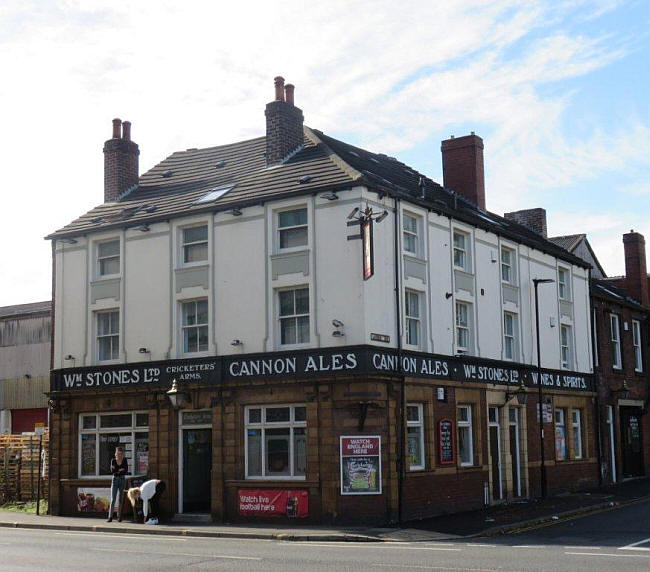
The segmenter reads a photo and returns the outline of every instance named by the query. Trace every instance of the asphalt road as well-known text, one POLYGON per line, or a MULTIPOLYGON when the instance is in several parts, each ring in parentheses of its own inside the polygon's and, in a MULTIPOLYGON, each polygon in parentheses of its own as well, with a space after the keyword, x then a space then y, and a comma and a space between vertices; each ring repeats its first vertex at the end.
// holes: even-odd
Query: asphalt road
POLYGON ((476 572, 533 570, 546 571, 650 571, 650 501, 515 535, 469 541, 393 543, 329 543, 190 538, 83 532, 66 532, 20 529, 0 529, 0 570, 82 570, 86 572, 104 570, 164 570, 293 571, 435 570, 476 572))

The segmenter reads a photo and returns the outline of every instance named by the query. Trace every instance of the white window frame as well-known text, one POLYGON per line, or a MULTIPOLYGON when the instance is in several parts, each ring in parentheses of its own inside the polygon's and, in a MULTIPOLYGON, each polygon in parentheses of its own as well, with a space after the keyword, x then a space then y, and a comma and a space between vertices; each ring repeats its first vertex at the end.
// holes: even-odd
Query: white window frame
POLYGON ((310 244, 309 219, 310 210, 306 204, 299 204, 297 205, 288 206, 274 212, 274 220, 275 236, 276 252, 283 253, 302 251, 308 249, 310 244), (282 231, 299 229, 304 227, 306 230, 306 243, 302 245, 290 247, 281 247, 281 235, 282 231), (301 210, 305 210, 307 222, 304 224, 280 227, 280 215, 284 213, 301 210))
MULTIPOLYGON (((149 415, 149 411, 143 410, 135 410, 133 411, 89 412, 79 413, 78 420, 78 459, 77 474, 79 479, 87 479, 108 478, 112 476, 111 474, 99 474, 100 465, 99 458, 99 440, 100 434, 111 433, 131 433, 131 444, 135 445, 135 433, 145 433, 149 434, 149 423, 145 426, 136 426, 137 414, 145 414, 149 415), (89 435, 95 435, 95 475, 82 475, 82 435, 89 435), (125 415, 132 414, 131 426, 120 427, 101 428, 101 417, 113 415, 125 415), (83 418, 95 416, 95 429, 83 429, 83 418)), ((133 456, 128 462, 130 475, 136 475, 135 466, 136 459, 133 456)))
POLYGON ((502 245, 500 255, 500 262, 501 282, 506 284, 515 285, 516 283, 516 276, 515 269, 514 260, 515 251, 511 248, 502 245), (508 279, 504 278, 504 268, 508 268, 508 279), (508 262, 504 261, 504 253, 508 254, 509 258, 508 262))
POLYGON ((598 324, 597 317, 596 308, 593 308, 592 317, 593 324, 592 325, 592 336, 594 363, 595 367, 600 365, 599 361, 598 338, 598 324))
POLYGON ((180 235, 180 264, 182 267, 203 266, 209 263, 210 255, 210 249, 209 245, 210 239, 210 225, 205 221, 185 226, 179 229, 180 235), (200 245, 205 244, 206 248, 206 258, 202 260, 192 261, 186 261, 186 247, 201 246, 200 245), (185 231, 203 227, 206 227, 206 239, 188 242, 185 242, 185 231))
POLYGON ((299 347, 307 347, 311 342, 312 334, 311 330, 312 324, 311 316, 313 311, 313 307, 309 285, 303 284, 285 288, 276 289, 275 299, 276 307, 277 346, 285 349, 289 349, 299 347), (298 318, 307 316, 309 324, 308 333, 309 339, 305 342, 301 342, 282 344, 282 320, 294 319, 296 323, 296 340, 298 330, 297 326, 298 318), (280 293, 289 291, 294 291, 294 314, 282 316, 281 312, 280 293), (307 290, 308 296, 309 311, 305 314, 296 314, 295 290, 307 290))
POLYGON ((405 253, 414 257, 418 257, 422 258, 421 253, 420 237, 419 235, 421 226, 420 217, 408 212, 402 212, 402 224, 403 238, 402 242, 403 250, 405 253), (415 231, 408 229, 405 223, 407 218, 412 220, 415 224, 415 231), (409 242, 405 239, 412 236, 414 244, 414 250, 409 250, 406 245, 409 242))
MULTIPOLYGON (((307 443, 307 421, 295 421, 295 408, 306 407, 304 403, 279 404, 255 405, 249 405, 244 408, 245 459, 245 480, 279 480, 302 481, 306 480, 308 468, 305 466, 305 475, 295 475, 294 428, 305 428, 305 439, 307 443), (275 429, 278 428, 289 428, 289 455, 290 475, 266 475, 266 439, 265 435, 266 429, 275 429), (249 475, 249 438, 248 429, 260 430, 261 447, 260 448, 262 475, 249 475), (290 421, 266 422, 266 409, 280 408, 285 407, 290 408, 290 421), (254 409, 261 409, 261 421, 257 423, 249 423, 249 411, 254 409)), ((305 464, 309 453, 306 449, 305 464)))
POLYGON ((414 290, 406 289, 405 292, 404 306, 405 326, 405 345, 415 348, 420 348, 422 345, 422 297, 420 293, 414 290), (416 317, 409 314, 409 298, 414 296, 417 301, 417 308, 418 314, 416 317), (409 333, 410 332, 409 325, 414 322, 416 325, 417 338, 416 343, 412 343, 409 333))
POLYGON ((179 316, 180 334, 179 345, 181 349, 181 354, 185 356, 194 356, 192 357, 209 354, 210 348, 210 306, 209 299, 206 297, 193 299, 183 300, 179 300, 179 316), (207 306, 207 310, 206 314, 208 322, 203 324, 185 325, 183 323, 183 307, 187 304, 195 304, 195 310, 198 302, 206 302, 207 306), (191 329, 199 329, 205 327, 207 330, 208 338, 206 350, 199 349, 195 352, 187 351, 185 344, 185 331, 191 329))
POLYGON ((570 325, 564 324, 560 324, 560 345, 561 369, 571 370, 573 366, 572 359, 572 329, 570 325), (563 340, 563 337, 566 332, 566 340, 563 340))
POLYGON ((557 444, 555 447, 555 457, 556 461, 564 461, 568 459, 568 451, 569 447, 566 423, 565 408, 555 408, 554 413, 554 418, 555 438, 557 443, 557 437, 558 427, 562 427, 564 434, 564 455, 562 458, 558 458, 557 453, 557 444))
POLYGON ((472 327, 471 329, 472 322, 472 318, 471 314, 472 310, 472 306, 470 303, 462 301, 456 301, 455 306, 455 314, 454 343, 457 352, 469 354, 472 346, 472 327), (467 347, 459 345, 459 331, 465 330, 467 334, 467 347), (465 307, 466 311, 466 324, 461 324, 459 320, 460 316, 459 307, 465 307))
POLYGON ((503 316, 503 359, 507 361, 519 361, 518 342, 518 315, 512 312, 504 311, 503 316), (511 338, 512 344, 512 357, 507 357, 507 340, 511 338), (508 335, 506 326, 507 322, 507 318, 511 319, 512 332, 508 335))
POLYGON ((560 299, 566 301, 571 301, 571 274, 569 269, 562 267, 558 267, 558 294, 560 299), (564 276, 564 280, 560 279, 564 276))
POLYGON ((95 243, 96 263, 96 277, 99 279, 107 279, 121 276, 121 266, 122 262, 121 249, 121 242, 119 237, 113 237, 108 239, 99 241, 95 243), (118 269, 117 273, 107 274, 103 274, 101 271, 101 260, 115 259, 117 257, 118 265, 118 269), (109 256, 100 256, 100 246, 116 242, 118 246, 118 254, 109 256))
POLYGON ((582 459, 583 457, 582 413, 582 409, 571 409, 572 433, 572 440, 574 448, 574 459, 582 459))
POLYGON ((471 404, 459 404, 457 407, 457 426, 458 458, 461 467, 467 467, 474 466, 474 452, 473 433, 472 410, 473 408, 471 404), (467 429, 469 437, 468 440, 470 461, 468 462, 462 461, 460 450, 460 442, 461 442, 459 434, 461 429, 467 429), (460 410, 467 410, 467 420, 461 420, 460 410))
POLYGON ((424 429, 423 403, 407 403, 407 407, 413 407, 417 408, 418 414, 418 419, 414 421, 409 420, 407 415, 407 444, 408 442, 408 428, 416 428, 419 438, 420 448, 419 455, 422 462, 421 464, 409 464, 409 471, 424 470, 426 461, 425 456, 424 429))
POLYGON ((452 260, 454 268, 470 273, 471 271, 471 256, 469 240, 470 236, 469 233, 454 228, 452 232, 452 260), (463 265, 456 264, 456 252, 462 253, 463 265), (456 236, 463 237, 463 247, 456 246, 456 236))
POLYGON ((612 363, 613 369, 622 369, 621 339, 620 328, 620 322, 618 314, 610 313, 610 334, 613 353, 612 354, 612 363))
POLYGON ((121 353, 120 344, 120 318, 120 312, 119 308, 111 308, 109 309, 99 310, 94 312, 94 328, 95 336, 94 338, 96 362, 100 364, 115 363, 119 361, 121 353), (117 332, 113 332, 99 336, 99 325, 100 315, 112 314, 113 313, 117 314, 117 332), (106 359, 101 359, 100 350, 100 338, 109 338, 107 337, 117 338, 117 356, 106 359))
POLYGON ((633 341, 635 360, 635 372, 643 372, 643 360, 642 353, 641 336, 641 332, 640 321, 633 319, 632 322, 632 327, 633 341))

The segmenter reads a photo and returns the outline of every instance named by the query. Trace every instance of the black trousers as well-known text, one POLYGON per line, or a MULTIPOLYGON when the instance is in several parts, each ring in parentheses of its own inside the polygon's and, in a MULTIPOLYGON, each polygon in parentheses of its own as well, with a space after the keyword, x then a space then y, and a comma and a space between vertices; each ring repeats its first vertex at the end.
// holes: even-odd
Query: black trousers
POLYGON ((150 498, 150 509, 148 517, 151 518, 159 518, 159 500, 166 487, 165 483, 163 481, 159 481, 156 486, 154 495, 150 498))

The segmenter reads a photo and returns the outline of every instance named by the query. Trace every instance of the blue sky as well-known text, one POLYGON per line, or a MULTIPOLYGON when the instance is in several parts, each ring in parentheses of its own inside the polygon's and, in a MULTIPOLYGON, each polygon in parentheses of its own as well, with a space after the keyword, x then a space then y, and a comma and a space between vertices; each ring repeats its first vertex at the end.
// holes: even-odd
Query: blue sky
POLYGON ((142 172, 177 149, 217 145, 263 134, 265 105, 272 97, 272 77, 280 74, 296 86, 296 103, 303 109, 307 124, 362 147, 393 155, 441 182, 440 140, 474 131, 484 138, 487 206, 493 213, 539 206, 547 208, 550 234, 585 232, 609 275, 623 273, 622 234, 632 228, 650 237, 650 43, 650 3, 641 0, 415 1, 241 2, 237 3, 103 0, 21 1, 5 0, 0 7, 0 104, 3 110, 3 181, 0 207, 3 212, 0 305, 34 301, 50 297, 50 247, 43 237, 103 200, 103 141, 109 137, 112 117, 132 121, 142 172))

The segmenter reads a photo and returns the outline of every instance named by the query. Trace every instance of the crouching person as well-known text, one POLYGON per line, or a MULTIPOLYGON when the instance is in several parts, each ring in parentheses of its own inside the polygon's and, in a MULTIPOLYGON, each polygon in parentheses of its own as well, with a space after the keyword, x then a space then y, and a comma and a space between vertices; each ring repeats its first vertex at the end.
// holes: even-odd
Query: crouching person
POLYGON ((153 479, 145 482, 139 487, 131 488, 128 490, 127 495, 133 507, 134 515, 138 514, 136 506, 141 499, 142 504, 144 519, 144 523, 150 525, 155 525, 159 524, 159 500, 166 487, 164 481, 153 479))

